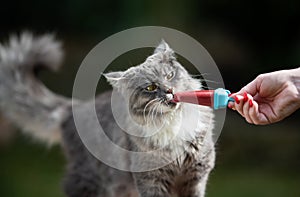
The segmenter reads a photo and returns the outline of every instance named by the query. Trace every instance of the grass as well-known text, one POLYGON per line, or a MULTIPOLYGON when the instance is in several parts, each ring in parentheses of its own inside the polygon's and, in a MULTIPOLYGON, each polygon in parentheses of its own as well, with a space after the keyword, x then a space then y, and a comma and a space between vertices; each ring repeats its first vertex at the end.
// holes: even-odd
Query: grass
POLYGON ((4 147, 1 147, 0 152, 1 157, 0 158, 0 196, 17 197, 62 197, 63 193, 61 189, 61 177, 63 176, 64 166, 64 160, 59 147, 53 147, 50 149, 42 145, 29 142, 32 140, 24 139, 27 137, 18 136, 14 142, 14 143, 4 147))
POLYGON ((278 172, 272 171, 265 169, 252 169, 247 168, 247 169, 230 170, 226 169, 218 169, 213 172, 210 178, 207 190, 207 197, 272 197, 299 197, 300 195, 299 182, 300 184, 300 176, 291 174, 282 174, 278 172))

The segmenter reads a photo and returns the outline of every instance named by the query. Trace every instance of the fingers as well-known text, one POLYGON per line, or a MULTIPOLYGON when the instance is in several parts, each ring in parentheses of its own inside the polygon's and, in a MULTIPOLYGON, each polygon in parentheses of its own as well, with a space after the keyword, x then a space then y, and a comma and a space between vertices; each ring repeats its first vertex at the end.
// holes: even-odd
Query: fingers
POLYGON ((231 96, 235 99, 235 102, 233 104, 232 102, 228 104, 228 107, 233 109, 234 110, 235 110, 246 119, 247 122, 251 124, 261 125, 268 124, 268 120, 264 114, 259 112, 259 104, 255 101, 251 95, 246 92, 244 92, 243 95, 235 94, 231 96))
POLYGON ((249 118, 250 116, 253 123, 254 124, 258 125, 262 125, 269 124, 268 118, 264 114, 259 111, 259 106, 257 102, 253 100, 253 107, 250 107, 249 112, 249 118))
POLYGON ((253 103, 256 101, 253 101, 253 97, 249 94, 245 93, 246 97, 244 97, 244 105, 242 107, 243 113, 245 118, 248 123, 253 124, 254 124, 254 123, 252 116, 254 114, 249 112, 251 111, 252 113, 253 109, 252 109, 254 105, 253 103))
POLYGON ((245 118, 248 123, 252 124, 254 123, 251 116, 250 115, 249 111, 253 106, 253 98, 250 94, 244 93, 243 96, 239 95, 235 95, 235 108, 238 112, 239 113, 245 118))
POLYGON ((253 102, 253 97, 249 94, 246 93, 248 92, 245 92, 241 95, 237 93, 231 96, 235 99, 235 102, 233 103, 229 103, 228 106, 230 108, 237 111, 237 112, 245 118, 247 122, 251 124, 255 124, 255 123, 252 117, 257 110, 254 110, 250 108, 257 107, 259 106, 257 104, 254 100, 253 102), (254 103, 256 103, 256 104, 254 107, 254 103))
POLYGON ((234 95, 235 102, 234 105, 234 109, 236 110, 244 117, 243 107, 244 103, 244 97, 240 95, 236 94, 237 95, 234 95))
POLYGON ((228 108, 231 108, 229 109, 235 110, 234 103, 233 101, 229 101, 228 104, 228 108))

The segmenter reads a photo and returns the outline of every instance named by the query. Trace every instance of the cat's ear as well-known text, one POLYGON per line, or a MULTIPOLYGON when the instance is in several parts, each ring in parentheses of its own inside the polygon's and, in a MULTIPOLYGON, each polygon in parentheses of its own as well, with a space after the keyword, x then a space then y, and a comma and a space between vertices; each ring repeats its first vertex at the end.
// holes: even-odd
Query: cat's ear
POLYGON ((162 54, 158 57, 162 59, 160 60, 164 62, 169 62, 171 60, 176 60, 176 57, 174 52, 173 49, 171 49, 169 45, 163 40, 161 42, 155 50, 154 52, 154 56, 156 54, 162 54))
POLYGON ((160 43, 157 47, 154 52, 154 55, 156 53, 160 53, 169 51, 173 52, 173 51, 165 41, 165 40, 162 39, 160 43))
POLYGON ((113 87, 118 88, 122 79, 123 79, 124 73, 125 72, 119 71, 117 72, 111 72, 102 74, 104 75, 104 76, 107 80, 113 87))

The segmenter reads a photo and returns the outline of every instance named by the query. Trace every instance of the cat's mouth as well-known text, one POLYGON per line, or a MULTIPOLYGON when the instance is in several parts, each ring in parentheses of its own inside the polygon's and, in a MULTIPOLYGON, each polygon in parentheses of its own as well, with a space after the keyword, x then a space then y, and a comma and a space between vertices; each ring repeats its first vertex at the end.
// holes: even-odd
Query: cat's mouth
POLYGON ((178 103, 174 102, 173 101, 168 99, 165 97, 164 97, 160 99, 152 105, 151 106, 149 111, 151 112, 151 110, 155 112, 155 114, 159 116, 163 116, 167 114, 168 114, 173 111, 178 107, 178 103))
POLYGON ((176 102, 172 101, 165 100, 163 103, 165 103, 163 104, 171 108, 175 108, 177 104, 176 102))
POLYGON ((164 97, 162 104, 164 106, 165 110, 165 112, 169 112, 174 110, 178 107, 177 105, 179 104, 171 100, 169 100, 165 98, 164 97))
POLYGON ((169 93, 171 94, 166 94, 164 98, 163 97, 164 103, 164 104, 172 108, 175 108, 177 104, 177 103, 173 101, 174 96, 172 95, 174 94, 169 93))
POLYGON ((138 123, 143 125, 146 124, 152 124, 152 123, 156 125, 169 116, 171 114, 177 110, 180 106, 180 104, 173 102, 169 100, 164 96, 162 97, 156 98, 149 101, 141 108, 133 110, 130 111, 133 119, 138 123))

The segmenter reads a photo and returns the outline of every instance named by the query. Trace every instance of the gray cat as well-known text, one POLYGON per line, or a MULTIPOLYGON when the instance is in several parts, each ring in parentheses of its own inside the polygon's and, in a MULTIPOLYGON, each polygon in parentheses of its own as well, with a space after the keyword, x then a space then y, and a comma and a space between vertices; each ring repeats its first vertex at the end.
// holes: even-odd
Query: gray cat
MULTIPOLYGON (((104 164, 93 156, 81 141, 76 129, 72 112, 71 100, 55 94, 48 90, 36 77, 37 71, 42 68, 56 70, 59 66, 62 57, 61 44, 50 35, 35 37, 28 33, 24 33, 19 37, 12 37, 7 45, 0 45, 0 106, 3 114, 21 128, 32 135, 50 143, 61 142, 68 161, 68 167, 64 182, 64 191, 68 197, 113 197, 117 196, 166 197, 170 196, 191 197, 204 197, 208 176, 214 165, 215 156, 214 145, 212 138, 213 120, 213 111, 207 107, 181 103, 174 103, 168 99, 168 95, 181 91, 201 89, 201 83, 197 80, 192 78, 176 59, 174 52, 163 40, 153 54, 143 63, 124 71, 103 74, 117 93, 123 98, 125 102, 117 102, 112 105, 119 113, 124 125, 120 127, 115 120, 111 104, 112 92, 105 92, 96 97, 96 110, 99 121, 108 137, 116 144, 127 150, 138 152, 146 152, 156 150, 161 150, 150 160, 135 160, 129 155, 123 155, 122 164, 129 169, 138 166, 144 168, 152 162, 169 159, 165 166, 142 172, 131 172, 121 171, 104 164), (142 135, 142 137, 126 134, 126 128, 142 135), (128 113, 124 111, 124 107, 128 109, 128 113)), ((79 127, 87 131, 96 129, 89 123, 90 118, 88 108, 91 102, 77 101, 77 106, 82 116, 79 127)), ((106 148, 99 145, 99 149, 106 148)))

